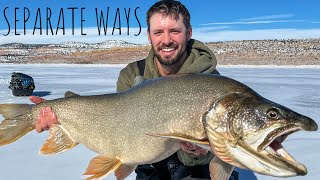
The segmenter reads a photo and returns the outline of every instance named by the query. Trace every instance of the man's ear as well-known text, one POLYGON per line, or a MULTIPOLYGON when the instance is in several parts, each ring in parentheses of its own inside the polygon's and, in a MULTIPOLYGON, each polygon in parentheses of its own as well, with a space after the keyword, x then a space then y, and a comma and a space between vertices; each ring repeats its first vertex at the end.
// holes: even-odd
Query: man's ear
POLYGON ((148 27, 147 32, 148 40, 149 44, 151 44, 151 40, 149 28, 148 27))
POLYGON ((191 39, 192 35, 192 27, 190 26, 187 30, 187 40, 189 41, 191 39))

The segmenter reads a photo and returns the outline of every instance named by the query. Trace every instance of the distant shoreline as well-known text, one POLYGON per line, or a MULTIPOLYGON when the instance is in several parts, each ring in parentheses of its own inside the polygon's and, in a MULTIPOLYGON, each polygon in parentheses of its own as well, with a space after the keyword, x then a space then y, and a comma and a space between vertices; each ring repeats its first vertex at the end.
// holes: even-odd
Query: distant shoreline
MULTIPOLYGON (((96 43, 66 42, 59 44, 29 44, 13 43, 0 45, 0 63, 33 64, 125 64, 146 58, 151 48, 151 45, 142 45, 130 43, 123 41, 112 40, 104 42, 96 43)), ((301 66, 312 65, 320 66, 320 38, 314 38, 312 39, 299 39, 277 40, 245 40, 239 41, 211 42, 206 44, 214 53, 219 65, 247 65, 249 66, 254 65, 265 66, 263 65, 280 66, 301 66)))
MULTIPOLYGON (((80 66, 87 67, 103 67, 101 66, 108 67, 117 67, 122 68, 126 66, 128 64, 51 64, 53 63, 47 64, 43 63, 35 64, 34 63, 28 64, 29 63, 24 64, 6 63, 0 63, 0 67, 9 66, 14 66, 12 65, 21 66, 31 66, 29 65, 36 66, 51 66, 62 67, 66 66, 71 67, 69 66, 78 67, 82 67, 80 66)), ((276 68, 282 69, 280 68, 295 68, 316 69, 320 69, 320 65, 219 65, 218 63, 217 68, 276 68)))

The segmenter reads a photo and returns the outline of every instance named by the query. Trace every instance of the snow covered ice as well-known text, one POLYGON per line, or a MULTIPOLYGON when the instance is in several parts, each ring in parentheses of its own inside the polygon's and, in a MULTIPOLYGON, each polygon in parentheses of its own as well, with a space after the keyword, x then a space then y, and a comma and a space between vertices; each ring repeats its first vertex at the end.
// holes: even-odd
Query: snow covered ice
MULTIPOLYGON (((117 79, 119 72, 125 65, 51 65, 43 64, 39 65, 23 64, 0 64, 0 103, 30 103, 27 97, 15 97, 8 88, 12 72, 19 72, 27 74, 33 77, 35 82, 36 88, 33 94, 48 99, 61 98, 67 90, 72 91, 82 95, 87 95, 102 94, 114 92, 117 79)), ((224 66, 218 68, 221 74, 235 79, 251 87, 260 94, 268 99, 283 105, 302 114, 311 117, 320 125, 320 67, 250 67, 224 66)), ((85 178, 82 175, 91 159, 97 155, 95 153, 80 145, 64 153, 51 156, 44 156, 37 154, 48 136, 47 132, 38 134, 34 131, 29 133, 16 142, 6 146, 0 147, 0 159, 1 179, 20 180, 20 179, 47 180, 65 179, 76 180, 85 178)), ((287 151, 300 162, 306 165, 309 173, 305 176, 285 178, 289 180, 296 180, 300 179, 307 180, 320 179, 320 173, 319 163, 320 159, 320 132, 301 132, 291 134, 283 144, 287 151)), ((262 175, 256 174, 246 170, 238 170, 240 173, 240 180, 253 180, 257 179, 261 180, 280 179, 262 175)), ((104 179, 115 180, 115 176, 111 175, 104 179)), ((131 174, 128 179, 135 179, 135 175, 131 174)), ((0 120, 4 119, 0 115, 0 120)))

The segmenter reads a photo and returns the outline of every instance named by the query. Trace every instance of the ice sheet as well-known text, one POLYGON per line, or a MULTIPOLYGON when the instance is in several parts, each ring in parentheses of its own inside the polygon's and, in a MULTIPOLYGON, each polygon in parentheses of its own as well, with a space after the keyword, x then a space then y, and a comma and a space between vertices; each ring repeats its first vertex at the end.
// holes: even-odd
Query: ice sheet
MULTIPOLYGON (((119 72, 125 65, 56 65, 0 64, 0 103, 29 103, 28 97, 14 97, 8 88, 12 72, 20 72, 33 76, 36 87, 34 94, 47 99, 52 99, 62 97, 65 91, 69 90, 84 95, 102 94, 106 93, 115 92, 115 85, 119 72)), ((221 74, 234 78, 246 84, 268 99, 275 101, 290 108, 308 116, 316 120, 319 125, 320 121, 320 68, 316 67, 312 68, 308 67, 259 67, 232 67, 224 66, 218 68, 221 74)), ((0 161, 1 179, 19 180, 21 179, 44 180, 68 179, 73 180, 83 179, 82 175, 89 162, 96 154, 90 151, 81 145, 61 154, 50 156, 44 156, 37 154, 47 136, 47 132, 39 134, 35 132, 31 132, 15 143, 0 148, 0 161)), ((286 178, 291 180, 296 179, 311 180, 320 178, 320 170, 319 166, 320 156, 318 152, 320 148, 320 131, 310 133, 304 132, 300 132, 290 136, 288 140, 284 143, 285 148, 298 160, 306 165, 309 171, 308 175, 303 177, 286 178)), ((252 180, 257 179, 261 180, 280 179, 261 175, 255 174, 250 171, 240 170, 240 180, 252 180)), ((105 179, 110 180, 116 179, 112 174, 105 179)), ((127 179, 135 179, 134 173, 127 179)))

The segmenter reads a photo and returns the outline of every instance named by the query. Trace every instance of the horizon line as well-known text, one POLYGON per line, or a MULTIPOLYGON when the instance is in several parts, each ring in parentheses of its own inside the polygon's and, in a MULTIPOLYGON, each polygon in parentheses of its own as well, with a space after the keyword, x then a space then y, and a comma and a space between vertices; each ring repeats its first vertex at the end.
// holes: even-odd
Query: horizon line
MULTIPOLYGON (((299 39, 320 38, 320 28, 316 29, 289 29, 291 28, 283 29, 264 29, 242 30, 231 30, 227 27, 220 29, 212 29, 212 30, 205 28, 193 28, 193 33, 192 38, 205 42, 233 41, 246 40, 262 40, 285 39, 299 39)), ((88 35, 84 36, 80 35, 81 29, 74 29, 76 35, 34 35, 30 34, 24 35, 13 35, 3 36, 5 30, 0 30, 1 42, 0 44, 16 43, 33 44, 57 44, 65 42, 73 42, 94 43, 103 42, 109 40, 120 40, 136 44, 149 44, 146 31, 146 28, 142 28, 141 32, 139 36, 134 36, 134 32, 139 28, 134 29, 133 27, 131 30, 132 33, 129 35, 124 34, 120 35, 94 35, 95 28, 86 28, 88 35)), ((71 32, 73 29, 66 29, 66 32, 71 32)), ((30 28, 27 32, 32 31, 30 28)), ((122 28, 126 30, 128 28, 122 28)))

